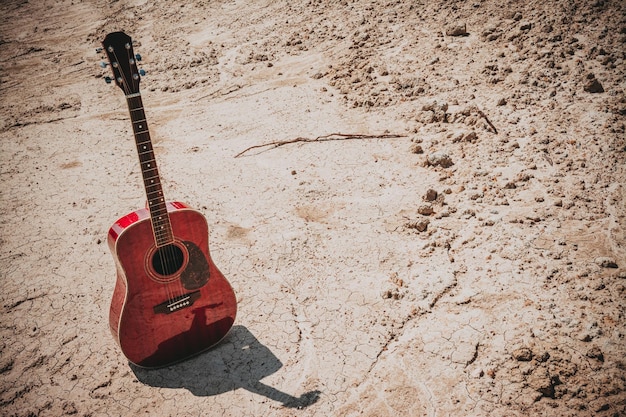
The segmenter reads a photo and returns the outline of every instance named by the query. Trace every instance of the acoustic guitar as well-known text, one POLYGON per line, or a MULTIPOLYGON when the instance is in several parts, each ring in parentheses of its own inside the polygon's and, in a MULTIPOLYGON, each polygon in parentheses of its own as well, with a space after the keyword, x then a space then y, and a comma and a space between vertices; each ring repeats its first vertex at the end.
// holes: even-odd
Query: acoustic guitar
POLYGON ((154 368, 170 365, 198 354, 217 344, 228 332, 234 323, 237 307, 234 291, 212 260, 209 253, 207 221, 201 213, 180 202, 167 202, 164 197, 139 88, 141 76, 137 66, 138 55, 134 55, 131 38, 121 31, 107 34, 102 44, 113 73, 113 81, 124 92, 129 110, 148 206, 124 216, 115 222, 108 232, 108 244, 117 265, 117 278, 110 307, 109 322, 111 332, 126 358, 136 366, 154 368))

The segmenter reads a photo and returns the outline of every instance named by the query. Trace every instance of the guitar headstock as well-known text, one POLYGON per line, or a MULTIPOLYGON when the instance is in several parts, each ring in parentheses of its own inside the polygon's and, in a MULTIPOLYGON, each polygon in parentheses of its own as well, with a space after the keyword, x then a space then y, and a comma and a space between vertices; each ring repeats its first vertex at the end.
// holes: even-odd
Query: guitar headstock
POLYGON ((122 90, 126 96, 132 94, 139 93, 140 73, 137 67, 136 61, 141 58, 136 57, 133 50, 131 37, 122 32, 112 32, 107 35, 102 43, 104 51, 107 55, 113 74, 113 80, 122 90))

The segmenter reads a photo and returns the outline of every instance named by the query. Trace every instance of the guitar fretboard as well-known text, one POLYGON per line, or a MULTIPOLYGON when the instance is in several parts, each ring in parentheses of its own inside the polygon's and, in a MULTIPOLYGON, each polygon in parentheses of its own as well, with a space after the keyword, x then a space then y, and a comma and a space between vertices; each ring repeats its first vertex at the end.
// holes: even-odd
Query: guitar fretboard
POLYGON ((140 94, 127 95, 127 101, 131 119, 145 189, 151 218, 151 221, 157 247, 163 246, 173 242, 173 234, 165 200, 163 193, 156 161, 146 119, 140 94))

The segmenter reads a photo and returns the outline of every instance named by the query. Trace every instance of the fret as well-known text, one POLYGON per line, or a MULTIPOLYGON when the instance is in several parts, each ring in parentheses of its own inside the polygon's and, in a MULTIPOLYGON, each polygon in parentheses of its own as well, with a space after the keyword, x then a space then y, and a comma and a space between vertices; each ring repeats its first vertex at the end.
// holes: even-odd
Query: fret
POLYGON ((145 184, 146 191, 148 191, 148 193, 152 193, 152 192, 157 190, 161 190, 161 184, 159 183, 155 183, 153 184, 145 184))
POLYGON ((155 228, 156 232, 154 233, 160 233, 158 234, 166 235, 168 232, 168 230, 166 230, 166 223, 161 223, 163 224, 155 224, 156 227, 155 228))
POLYGON ((167 214, 167 209, 164 204, 163 207, 159 208, 151 208, 150 210, 151 214, 153 217, 162 215, 163 216, 167 214))
POLYGON ((163 226, 163 228, 157 228, 157 229, 154 233, 160 236, 165 236, 170 235, 170 231, 168 230, 163 226))
POLYGON ((165 225, 165 222, 164 224, 155 228, 155 234, 164 235, 169 235, 171 232, 171 230, 169 230, 169 223, 167 228, 165 225))
POLYGON ((148 198, 149 200, 153 197, 150 196, 156 195, 160 197, 163 194, 161 190, 159 189, 152 191, 147 193, 148 198))
POLYGON ((137 144, 141 145, 147 143, 151 141, 148 130, 142 133, 135 133, 135 139, 137 144), (145 138, 141 137, 144 136, 145 136, 145 138))
MULTIPOLYGON (((158 203, 162 203, 165 204, 164 201, 165 200, 161 197, 154 199, 149 199, 148 201, 150 206, 155 207, 158 203)), ((152 212, 152 209, 151 210, 152 212)))
POLYGON ((144 175, 144 176, 149 173, 153 171, 155 175, 152 175, 152 178, 157 177, 158 177, 158 171, 156 167, 152 167, 152 168, 142 170, 142 172, 144 175))
POLYGON ((170 234, 171 234, 171 226, 169 222, 170 221, 166 222, 165 222, 158 224, 153 223, 153 230, 155 234, 165 235, 166 236, 170 234))
POLYGON ((153 151, 154 150, 150 147, 146 145, 141 145, 141 147, 138 146, 137 149, 137 153, 138 151, 140 155, 144 155, 148 153, 153 151))

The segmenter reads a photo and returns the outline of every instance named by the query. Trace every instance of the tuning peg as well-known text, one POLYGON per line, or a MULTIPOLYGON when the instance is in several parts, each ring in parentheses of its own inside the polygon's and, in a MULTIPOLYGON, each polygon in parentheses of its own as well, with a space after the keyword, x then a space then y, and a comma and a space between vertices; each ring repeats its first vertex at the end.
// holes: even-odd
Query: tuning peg
POLYGON ((106 68, 107 66, 109 64, 103 61, 100 63, 100 67, 102 68, 106 68))
POLYGON ((139 72, 140 75, 143 76, 146 74, 146 71, 142 69, 140 69, 139 72))
POLYGON ((135 58, 137 61, 141 61, 142 59, 141 55, 137 53, 136 55, 135 53, 135 58))
POLYGON ((112 78, 108 76, 104 77, 105 82, 108 84, 110 84, 112 82, 112 78))

